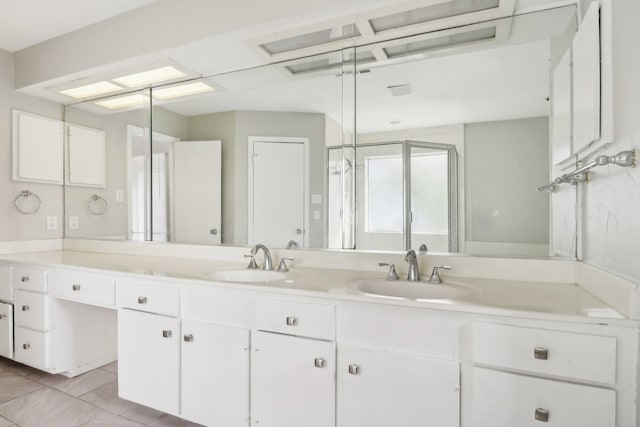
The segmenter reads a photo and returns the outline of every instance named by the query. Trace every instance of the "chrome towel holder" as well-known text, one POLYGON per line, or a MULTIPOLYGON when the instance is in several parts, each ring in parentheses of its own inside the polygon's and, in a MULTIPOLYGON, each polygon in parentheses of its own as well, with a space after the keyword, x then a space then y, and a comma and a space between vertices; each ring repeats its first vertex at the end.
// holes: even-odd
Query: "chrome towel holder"
POLYGON ((40 209, 41 205, 41 200, 39 196, 32 192, 27 190, 22 190, 14 200, 14 205, 19 212, 23 214, 30 215, 35 214, 40 209), (31 209, 28 209, 22 206, 23 202, 31 200, 31 209))
POLYGON ((556 192, 559 184, 567 183, 574 185, 579 182, 589 182, 589 170, 597 166, 602 166, 610 164, 614 164, 623 167, 635 167, 636 163, 636 150, 629 150, 627 151, 623 151, 613 156, 600 155, 593 161, 586 165, 579 168, 574 171, 556 178, 553 182, 544 186, 537 187, 537 191, 540 192, 545 191, 551 193, 556 192))
POLYGON ((89 198, 86 203, 87 209, 92 215, 101 215, 105 214, 108 210, 108 202, 102 197, 96 194, 92 194, 89 198))

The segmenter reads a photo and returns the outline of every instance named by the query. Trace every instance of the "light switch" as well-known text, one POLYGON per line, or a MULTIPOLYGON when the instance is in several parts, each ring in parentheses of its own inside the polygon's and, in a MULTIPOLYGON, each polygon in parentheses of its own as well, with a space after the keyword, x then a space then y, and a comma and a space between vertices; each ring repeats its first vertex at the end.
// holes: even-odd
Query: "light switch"
POLYGON ((123 190, 119 189, 118 188, 115 192, 115 198, 117 202, 122 202, 124 201, 124 197, 123 190))
POLYGON ((57 216, 47 216, 46 219, 47 230, 57 230, 57 216))
POLYGON ((322 204, 322 194, 312 194, 311 197, 311 203, 314 204, 322 204))
POLYGON ((77 216, 70 216, 69 219, 69 229, 73 230, 78 229, 79 229, 79 217, 77 216))

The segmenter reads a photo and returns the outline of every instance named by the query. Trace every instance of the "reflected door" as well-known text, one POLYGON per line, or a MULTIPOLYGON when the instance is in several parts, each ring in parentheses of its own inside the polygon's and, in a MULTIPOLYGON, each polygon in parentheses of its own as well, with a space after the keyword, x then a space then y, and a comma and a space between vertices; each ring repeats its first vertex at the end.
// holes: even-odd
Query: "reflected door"
POLYGON ((174 241, 182 243, 203 244, 221 244, 221 141, 179 141, 174 143, 174 213, 175 217, 174 228, 174 241))
POLYGON ((249 189, 248 212, 249 221, 248 240, 251 245, 261 243, 268 246, 285 247, 293 240, 300 247, 307 246, 305 212, 309 210, 306 206, 307 181, 306 138, 249 138, 249 189))

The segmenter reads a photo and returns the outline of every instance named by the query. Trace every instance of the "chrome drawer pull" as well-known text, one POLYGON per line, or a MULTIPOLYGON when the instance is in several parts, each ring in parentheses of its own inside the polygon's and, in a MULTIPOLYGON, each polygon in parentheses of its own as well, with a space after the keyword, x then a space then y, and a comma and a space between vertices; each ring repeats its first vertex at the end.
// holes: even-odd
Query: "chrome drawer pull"
POLYGON ((72 290, 75 291, 80 291, 81 287, 81 285, 79 284, 73 284, 72 286, 72 290))
POLYGON ((140 296, 139 298, 138 296, 138 304, 147 304, 147 297, 140 296))
POLYGON ((24 276, 21 277, 21 282, 28 282, 30 279, 28 275, 24 276))
POLYGON ((27 344, 23 344, 23 346, 22 346, 24 350, 29 350, 31 346, 30 345, 29 343, 25 343, 27 344))
POLYGON ((537 408, 535 411, 535 420, 544 422, 548 422, 549 418, 549 411, 541 408, 537 408))
POLYGON ((297 318, 295 317, 287 317, 286 320, 286 325, 291 326, 296 326, 298 322, 297 318))
POLYGON ((535 359, 546 360, 548 359, 548 349, 540 347, 535 347, 534 350, 534 357, 535 359))
POLYGON ((348 373, 354 375, 359 375, 360 373, 360 369, 359 365, 355 364, 350 364, 348 367, 348 373))
POLYGON ((30 310, 30 306, 28 305, 22 305, 21 310, 27 312, 25 311, 29 311, 30 310))
POLYGON ((184 341, 187 342, 193 342, 194 340, 194 338, 192 334, 187 334, 189 335, 184 335, 184 341))
POLYGON ((324 368, 326 364, 325 359, 321 358, 315 358, 314 361, 314 366, 317 368, 324 368))
POLYGON ((163 330, 162 332, 162 336, 165 338, 171 338, 172 336, 172 332, 169 330, 163 330))

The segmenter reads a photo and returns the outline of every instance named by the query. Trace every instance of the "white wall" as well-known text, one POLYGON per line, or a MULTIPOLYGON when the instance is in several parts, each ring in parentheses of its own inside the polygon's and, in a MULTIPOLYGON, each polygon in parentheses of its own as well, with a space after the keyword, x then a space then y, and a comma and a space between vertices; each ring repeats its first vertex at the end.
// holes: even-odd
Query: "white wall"
MULTIPOLYGON (((606 166, 594 169, 589 183, 580 187, 581 208, 579 218, 582 224, 581 243, 581 257, 585 262, 626 277, 636 282, 640 282, 640 263, 637 256, 640 251, 640 168, 621 168, 617 166, 606 166)), ((614 118, 614 144, 603 153, 611 156, 623 150, 640 149, 640 109, 638 105, 640 98, 640 51, 637 44, 640 39, 640 27, 637 22, 640 17, 640 3, 636 0, 612 0, 613 40, 613 96, 614 118)))
POLYGON ((39 99, 14 91, 14 55, 0 49, 0 172, 0 236, 0 240, 23 240, 53 238, 60 238, 63 234, 63 189, 62 185, 39 184, 12 181, 11 166, 12 139, 11 132, 11 109, 17 109, 62 121, 63 107, 55 103, 39 99), (19 213, 15 208, 13 202, 15 198, 23 190, 29 190, 38 195, 42 201, 42 206, 36 214, 26 215, 19 213), (46 216, 56 216, 58 220, 58 230, 46 230, 46 216))

